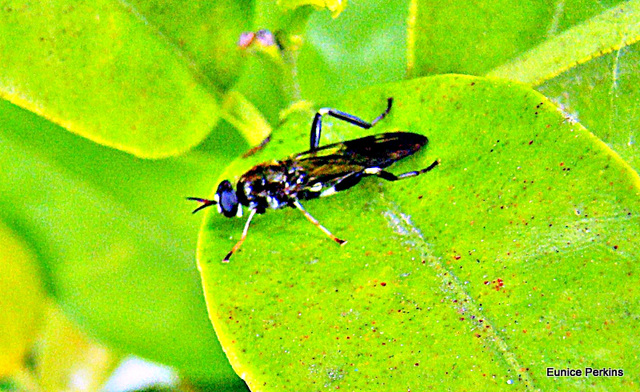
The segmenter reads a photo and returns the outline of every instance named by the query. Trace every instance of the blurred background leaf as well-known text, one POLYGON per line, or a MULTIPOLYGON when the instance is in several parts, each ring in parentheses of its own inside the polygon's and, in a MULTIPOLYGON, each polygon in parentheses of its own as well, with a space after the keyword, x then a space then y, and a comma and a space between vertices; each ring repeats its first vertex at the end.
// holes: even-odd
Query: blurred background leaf
POLYGON ((212 85, 217 91, 225 91, 233 85, 241 73, 245 58, 236 45, 241 33, 250 29, 254 9, 253 0, 223 0, 212 2, 186 1, 173 1, 169 3, 156 0, 135 0, 130 2, 140 17, 154 28, 186 57, 193 72, 199 75, 198 81, 207 86, 212 85))
POLYGON ((590 19, 552 37, 531 50, 491 71, 488 75, 516 80, 534 85, 538 84, 558 74, 590 60, 634 42, 638 40, 640 17, 637 12, 640 8, 640 2, 632 1, 604 11, 590 19))
POLYGON ((331 11, 332 17, 336 18, 344 11, 347 6, 347 0, 278 0, 278 5, 285 11, 290 11, 295 9, 301 7, 309 5, 313 6, 317 9, 325 8, 331 11))
POLYGON ((219 2, 201 9, 199 5, 175 7, 171 13, 156 2, 136 2, 141 9, 137 10, 114 0, 101 0, 97 2, 77 2, 70 4, 62 1, 27 3, 15 1, 4 4, 1 11, 4 17, 0 19, 0 50, 3 66, 0 76, 0 96, 37 113, 73 132, 105 145, 117 148, 142 157, 164 157, 181 153, 201 142, 217 123, 219 115, 218 98, 219 88, 230 84, 238 76, 240 59, 236 52, 235 43, 251 12, 234 1, 219 2), (194 15, 200 16, 178 32, 177 25, 194 15), (210 39, 214 30, 218 40, 210 39), (149 11, 145 16, 137 11, 149 11))
POLYGON ((55 306, 49 306, 42 338, 37 347, 34 364, 36 379, 43 391, 94 391, 99 390, 109 377, 118 364, 120 358, 105 347, 93 341, 66 317, 62 311, 55 306))
POLYGON ((33 245, 42 262, 52 291, 66 312, 96 335, 121 351, 132 352, 177 367, 190 376, 225 380, 233 376, 208 321, 195 264, 194 251, 197 233, 197 220, 188 213, 191 206, 183 198, 189 195, 206 193, 216 172, 245 145, 241 139, 214 140, 179 158, 160 161, 145 161, 115 150, 109 149, 73 135, 37 116, 4 102, 0 104, 1 143, 0 166, 4 169, 0 181, 0 218, 13 225, 33 245))
POLYGON ((408 9, 408 1, 396 1, 370 0, 351 3, 338 19, 332 20, 328 13, 316 13, 311 16, 306 36, 307 41, 301 50, 299 62, 299 74, 302 96, 306 99, 320 103, 331 101, 349 91, 381 83, 396 81, 403 79, 405 75, 406 55, 406 20, 408 9))
POLYGON ((0 218, 0 272, 0 330, 0 379, 11 375, 22 368, 25 357, 33 342, 37 331, 40 325, 47 300, 38 264, 37 256, 26 241, 13 230, 6 226, 0 218))
MULTIPOLYGON (((538 0, 519 2, 515 7, 512 2, 504 1, 464 2, 448 3, 416 0, 412 0, 411 24, 409 54, 414 63, 409 65, 409 73, 412 77, 445 73, 460 73, 482 75, 522 54, 544 41, 554 37, 571 27, 605 11, 622 1, 591 2, 578 0, 561 2, 538 0)), ((567 47, 565 55, 570 56, 573 48, 567 47)))

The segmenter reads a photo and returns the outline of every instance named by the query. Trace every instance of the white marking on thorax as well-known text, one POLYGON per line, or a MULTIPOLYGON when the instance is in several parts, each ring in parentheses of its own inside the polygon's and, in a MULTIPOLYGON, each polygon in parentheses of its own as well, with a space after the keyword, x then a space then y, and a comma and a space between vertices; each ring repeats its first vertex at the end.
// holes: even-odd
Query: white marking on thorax
POLYGON ((266 199, 271 209, 277 209, 281 206, 280 205, 279 201, 275 198, 271 196, 267 196, 266 199))
POLYGON ((364 171, 365 174, 377 174, 381 172, 382 170, 381 168, 377 167, 372 167, 370 168, 366 168, 364 171))
POLYGON ((312 184, 314 185, 309 188, 309 191, 314 192, 319 192, 322 190, 323 184, 320 182, 316 182, 318 183, 312 184))
POLYGON ((222 208, 220 204, 220 198, 218 194, 214 194, 213 199, 215 201, 216 205, 217 212, 220 214, 222 214, 222 208))
POLYGON ((332 195, 336 193, 338 193, 337 192, 334 186, 323 191, 320 195, 320 197, 324 197, 332 195))

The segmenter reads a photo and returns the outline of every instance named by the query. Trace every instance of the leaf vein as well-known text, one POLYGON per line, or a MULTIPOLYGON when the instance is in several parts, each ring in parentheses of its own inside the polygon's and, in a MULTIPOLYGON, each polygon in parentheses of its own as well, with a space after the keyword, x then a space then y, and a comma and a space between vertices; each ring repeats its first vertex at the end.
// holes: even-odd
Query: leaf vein
POLYGON ((474 317, 464 318, 473 324, 473 329, 480 329, 484 332, 479 337, 484 340, 488 347, 493 347, 500 353, 507 364, 518 376, 519 380, 523 382, 527 390, 536 390, 526 368, 520 364, 515 354, 508 346, 505 340, 500 336, 471 296, 467 292, 454 273, 447 269, 440 259, 431 252, 431 248, 418 228, 413 225, 409 216, 401 212, 398 206, 387 200, 383 200, 383 214, 394 232, 406 238, 406 242, 416 248, 427 265, 433 269, 442 283, 442 290, 456 307, 456 311, 463 311, 471 313, 474 317), (484 320, 481 324, 479 320, 484 320))

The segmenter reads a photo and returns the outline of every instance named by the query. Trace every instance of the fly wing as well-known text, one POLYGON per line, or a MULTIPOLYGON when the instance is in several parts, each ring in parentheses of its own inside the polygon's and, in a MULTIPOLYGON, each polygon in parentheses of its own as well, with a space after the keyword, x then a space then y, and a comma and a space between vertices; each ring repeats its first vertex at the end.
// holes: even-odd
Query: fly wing
POLYGON ((314 150, 304 152, 296 155, 293 159, 299 161, 321 162, 332 161, 337 164, 349 166, 360 166, 364 168, 376 167, 385 168, 397 161, 413 154, 428 143, 428 139, 422 135, 406 132, 396 132, 392 133, 384 133, 327 145, 314 150))
POLYGON ((394 133, 385 133, 361 138, 344 142, 346 146, 346 154, 351 156, 355 160, 368 167, 377 167, 384 168, 397 161, 413 154, 429 142, 425 136, 413 133, 403 132, 396 132, 394 133))
POLYGON ((338 154, 333 155, 315 156, 296 161, 295 166, 300 170, 306 174, 304 182, 294 185, 294 190, 298 193, 298 197, 302 200, 331 195, 339 191, 347 189, 355 185, 359 182, 366 167, 353 162, 338 154))
POLYGON ((378 134, 328 145, 298 154, 291 158, 308 176, 303 186, 309 198, 323 196, 351 187, 359 182, 365 169, 370 168, 384 168, 399 160, 411 155, 427 144, 428 140, 425 136, 413 133, 403 132, 378 134), (319 189, 319 191, 309 191, 309 189, 319 189))

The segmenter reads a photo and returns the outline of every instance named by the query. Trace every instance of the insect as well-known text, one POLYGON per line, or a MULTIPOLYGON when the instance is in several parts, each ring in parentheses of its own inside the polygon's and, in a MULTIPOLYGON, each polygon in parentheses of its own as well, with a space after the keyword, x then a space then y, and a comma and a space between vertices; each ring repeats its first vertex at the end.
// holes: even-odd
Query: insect
POLYGON ((234 190, 231 181, 225 180, 220 183, 212 200, 192 197, 187 199, 202 203, 193 213, 215 204, 218 212, 229 218, 243 216, 243 205, 249 212, 241 237, 222 261, 227 263, 230 258, 241 246, 246 238, 250 223, 255 214, 263 214, 268 209, 295 208, 301 211, 307 219, 334 241, 341 245, 346 243, 320 224, 302 205, 299 201, 329 196, 352 187, 360 182, 363 177, 374 175, 388 181, 395 181, 416 176, 431 170, 439 164, 439 159, 424 169, 396 175, 383 169, 397 161, 413 154, 428 143, 427 137, 415 133, 403 132, 384 133, 341 142, 320 147, 319 143, 322 129, 322 116, 328 115, 365 129, 371 128, 390 113, 393 102, 393 98, 388 98, 386 110, 370 123, 350 114, 328 108, 322 108, 316 113, 311 127, 310 142, 310 149, 282 160, 265 162, 255 166, 240 177, 234 190))

